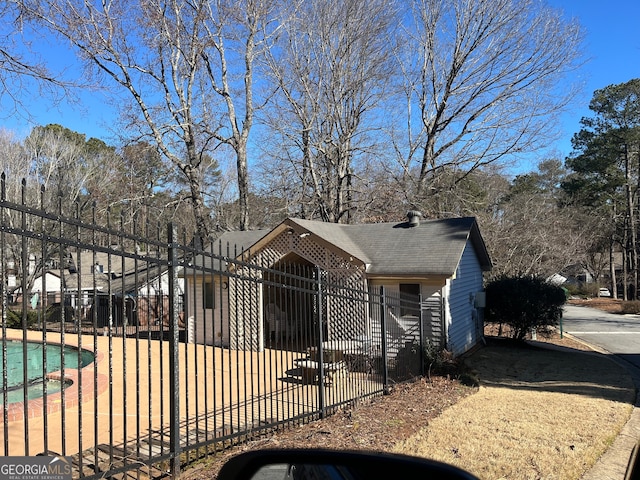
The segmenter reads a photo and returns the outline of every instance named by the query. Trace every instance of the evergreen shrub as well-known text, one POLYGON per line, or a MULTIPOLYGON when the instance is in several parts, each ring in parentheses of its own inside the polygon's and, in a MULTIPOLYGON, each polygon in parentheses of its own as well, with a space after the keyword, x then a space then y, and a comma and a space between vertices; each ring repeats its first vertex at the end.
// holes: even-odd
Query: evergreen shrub
POLYGON ((561 287, 546 282, 542 277, 509 277, 505 276, 492 281, 486 287, 486 302, 485 321, 489 323, 496 323, 511 326, 513 339, 524 340, 528 333, 540 327, 557 326, 562 314, 562 307, 566 301, 565 291, 561 287))

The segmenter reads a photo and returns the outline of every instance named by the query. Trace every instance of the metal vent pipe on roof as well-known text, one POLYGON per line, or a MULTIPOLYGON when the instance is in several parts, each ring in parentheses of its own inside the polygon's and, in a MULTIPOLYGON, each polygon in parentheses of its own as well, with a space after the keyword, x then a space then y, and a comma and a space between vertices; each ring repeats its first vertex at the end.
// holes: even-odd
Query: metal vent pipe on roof
POLYGON ((412 210, 407 213, 407 217, 409 222, 409 225, 412 227, 419 226, 420 222, 420 218, 422 217, 422 213, 420 211, 412 210))

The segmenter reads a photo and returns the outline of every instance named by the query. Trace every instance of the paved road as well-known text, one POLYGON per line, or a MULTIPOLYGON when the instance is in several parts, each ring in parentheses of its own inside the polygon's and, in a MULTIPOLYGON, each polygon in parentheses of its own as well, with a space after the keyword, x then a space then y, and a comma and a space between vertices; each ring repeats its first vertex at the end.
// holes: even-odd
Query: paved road
MULTIPOLYGON (((636 387, 640 387, 640 315, 621 315, 609 314, 597 309, 568 305, 564 306, 563 325, 564 331, 592 345, 598 346, 610 352, 632 364, 636 368, 628 368, 636 383, 636 387)), ((640 408, 635 408, 630 419, 612 446, 598 461, 594 467, 584 476, 582 480, 618 479, 626 478, 625 473, 631 452, 640 436, 640 408)), ((635 406, 640 406, 638 397, 635 406)))
POLYGON ((640 368, 640 315, 622 315, 610 314, 597 309, 568 305, 564 306, 563 324, 563 330, 568 333, 588 343, 602 348, 616 355, 640 368))

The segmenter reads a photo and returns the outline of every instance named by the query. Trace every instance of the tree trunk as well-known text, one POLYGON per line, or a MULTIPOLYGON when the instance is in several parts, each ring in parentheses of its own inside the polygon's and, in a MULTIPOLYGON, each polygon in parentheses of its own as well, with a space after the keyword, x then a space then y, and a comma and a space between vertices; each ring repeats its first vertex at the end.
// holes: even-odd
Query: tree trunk
POLYGON ((633 193, 631 187, 631 168, 627 145, 625 142, 624 149, 625 181, 625 190, 627 202, 627 213, 629 221, 628 228, 629 226, 630 255, 630 272, 632 277, 633 293, 633 299, 637 299, 638 291, 638 267, 637 236, 633 193))
POLYGON ((308 189, 309 179, 309 172, 311 152, 310 149, 310 139, 309 128, 303 128, 302 133, 302 152, 303 154, 302 165, 300 205, 301 218, 305 219, 310 218, 307 208, 307 200, 306 193, 308 189))
POLYGON ((428 173, 433 170, 435 159, 435 136, 429 133, 426 144, 424 148, 422 161, 420 174, 417 189, 417 196, 421 199, 426 196, 428 187, 427 181, 428 179, 428 173))
POLYGON ((628 294, 628 261, 627 248, 628 246, 626 236, 627 236, 626 225, 624 231, 624 236, 622 244, 622 255, 623 277, 623 300, 626 301, 629 299, 628 294))
POLYGON ((193 169, 188 167, 184 172, 188 180, 190 189, 192 207, 196 224, 196 234, 202 239, 208 239, 212 232, 210 226, 209 217, 207 213, 201 191, 200 181, 197 175, 195 175, 193 169))
POLYGON ((247 157, 246 142, 239 142, 236 150, 237 166, 237 176, 240 216, 240 222, 239 227, 242 232, 249 228, 249 207, 248 203, 249 187, 247 161, 247 157))
POLYGON ((614 246, 614 241, 611 237, 609 244, 609 262, 611 285, 611 292, 612 298, 617 299, 617 283, 615 267, 614 246))

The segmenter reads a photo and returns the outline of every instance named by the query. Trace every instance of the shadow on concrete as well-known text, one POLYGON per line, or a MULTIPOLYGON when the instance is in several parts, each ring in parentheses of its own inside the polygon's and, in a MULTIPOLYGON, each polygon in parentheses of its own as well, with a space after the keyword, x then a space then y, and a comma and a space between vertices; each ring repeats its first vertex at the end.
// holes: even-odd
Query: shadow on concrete
POLYGON ((503 387, 531 391, 545 391, 588 396, 633 404, 635 403, 635 388, 633 379, 629 371, 614 360, 612 355, 563 348, 555 349, 543 348, 533 345, 493 339, 489 341, 486 347, 479 349, 466 359, 466 364, 477 372, 481 385, 503 387))

